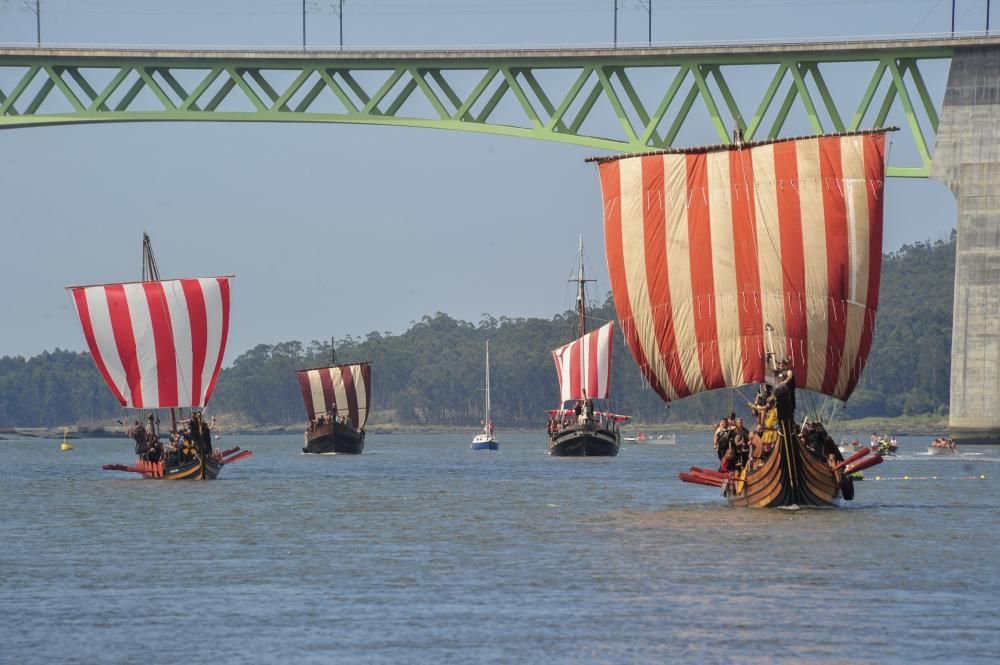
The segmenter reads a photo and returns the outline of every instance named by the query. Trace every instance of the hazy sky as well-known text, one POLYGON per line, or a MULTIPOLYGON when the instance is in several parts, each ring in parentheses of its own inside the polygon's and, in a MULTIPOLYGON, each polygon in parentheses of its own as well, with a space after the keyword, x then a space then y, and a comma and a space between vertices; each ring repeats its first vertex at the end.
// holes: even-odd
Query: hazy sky
MULTIPOLYGON (((593 150, 527 140, 421 129, 317 124, 149 123, 0 130, 0 355, 31 355, 57 347, 84 350, 85 344, 64 285, 138 279, 142 230, 150 232, 163 277, 236 274, 228 362, 255 344, 404 331, 412 320, 437 311, 477 322, 482 314, 547 317, 571 305, 566 281, 574 265, 578 235, 584 236, 590 269, 602 293, 609 289, 604 261, 599 187, 594 166, 582 162, 593 150)), ((614 0, 347 0, 344 5, 345 46, 524 46, 610 43, 614 0)), ((43 44, 299 47, 301 43, 301 0, 41 0, 43 44)), ((950 0, 653 0, 653 42, 664 43, 939 33, 950 29, 950 0)), ((926 180, 895 180, 887 186, 886 249, 947 234, 955 222, 955 202, 943 185, 926 180)), ((35 43, 35 17, 22 0, 0 0, 0 44, 35 43)), ((337 21, 329 0, 308 0, 309 46, 337 46, 337 21)), ((620 0, 619 43, 646 42, 647 15, 636 0, 620 0)), ((986 0, 957 2, 958 30, 983 30, 986 0)), ((940 99, 947 71, 944 65, 926 71, 934 95, 940 99)), ((763 89, 766 75, 748 74, 740 85, 763 89)))

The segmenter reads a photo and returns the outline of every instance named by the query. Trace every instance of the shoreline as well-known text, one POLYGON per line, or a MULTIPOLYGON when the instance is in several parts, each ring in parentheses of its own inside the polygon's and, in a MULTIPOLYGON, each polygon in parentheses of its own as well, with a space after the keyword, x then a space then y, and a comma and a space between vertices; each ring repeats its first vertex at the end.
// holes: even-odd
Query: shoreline
MULTIPOLYGON (((867 436, 874 433, 902 436, 937 436, 948 432, 947 418, 939 416, 909 416, 890 418, 868 418, 853 420, 838 420, 828 425, 835 439, 842 437, 867 436)), ((373 435, 423 435, 476 433, 480 428, 476 426, 436 425, 405 425, 393 423, 370 425, 366 431, 373 435)), ((647 434, 710 434, 714 428, 714 424, 690 423, 634 423, 622 428, 623 433, 633 434, 641 431, 647 434)), ((221 424, 214 429, 216 433, 224 435, 283 435, 302 434, 306 425, 244 425, 229 427, 221 424)), ((64 427, 14 427, 0 429, 0 440, 13 438, 26 439, 34 438, 50 440, 63 438, 64 427)), ((121 427, 91 426, 68 426, 67 440, 86 438, 119 438, 124 437, 121 427)), ((520 427, 506 428, 498 427, 498 431, 544 431, 544 422, 537 427, 520 427)))

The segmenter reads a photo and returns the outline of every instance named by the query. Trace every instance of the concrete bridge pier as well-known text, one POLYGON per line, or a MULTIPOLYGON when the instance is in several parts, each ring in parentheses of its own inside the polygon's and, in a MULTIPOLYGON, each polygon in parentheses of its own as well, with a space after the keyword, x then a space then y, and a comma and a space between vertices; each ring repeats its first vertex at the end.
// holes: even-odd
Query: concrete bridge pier
POLYGON ((1000 443, 1000 46, 957 47, 953 55, 938 132, 931 177, 946 184, 957 197, 958 210, 950 396, 950 428, 952 436, 961 443, 1000 443))

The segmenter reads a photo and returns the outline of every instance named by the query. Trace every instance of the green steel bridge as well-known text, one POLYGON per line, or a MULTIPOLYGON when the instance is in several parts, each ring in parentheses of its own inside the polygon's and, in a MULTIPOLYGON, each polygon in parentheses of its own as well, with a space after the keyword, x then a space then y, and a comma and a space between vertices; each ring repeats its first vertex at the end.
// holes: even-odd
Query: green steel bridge
POLYGON ((601 150, 637 152, 678 146, 685 137, 696 133, 700 143, 729 142, 736 127, 746 140, 884 126, 894 107, 907 155, 890 160, 889 176, 929 177, 942 97, 931 92, 920 67, 951 59, 956 47, 1000 44, 1000 38, 963 38, 676 47, 410 51, 269 51, 64 48, 0 48, 0 129, 80 123, 164 121, 311 122, 407 126, 488 133, 573 144, 601 150), (745 88, 748 77, 756 82, 744 95, 733 92, 745 88), (788 119, 798 106, 799 125, 788 119))

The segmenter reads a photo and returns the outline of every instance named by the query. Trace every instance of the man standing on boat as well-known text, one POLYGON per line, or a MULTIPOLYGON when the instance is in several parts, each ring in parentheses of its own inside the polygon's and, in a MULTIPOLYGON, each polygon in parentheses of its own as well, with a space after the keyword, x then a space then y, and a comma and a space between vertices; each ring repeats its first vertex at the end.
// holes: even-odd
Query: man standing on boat
POLYGON ((776 403, 780 435, 788 445, 793 441, 796 435, 795 414, 795 381, 794 374, 790 367, 787 359, 784 358, 778 361, 776 374, 777 382, 773 392, 776 403))
POLYGON ((777 384, 774 388, 774 394, 777 399, 778 407, 778 418, 791 422, 795 422, 795 374, 789 366, 787 358, 782 358, 778 363, 777 384))

